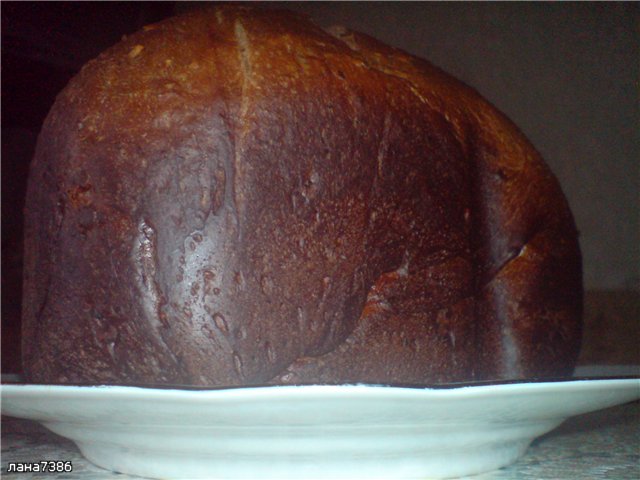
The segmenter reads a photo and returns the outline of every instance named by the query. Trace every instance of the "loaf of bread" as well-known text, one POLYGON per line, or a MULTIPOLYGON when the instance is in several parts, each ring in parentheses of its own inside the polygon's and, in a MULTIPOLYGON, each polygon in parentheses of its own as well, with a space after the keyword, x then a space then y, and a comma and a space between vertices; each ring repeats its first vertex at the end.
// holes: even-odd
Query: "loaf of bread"
POLYGON ((580 343, 582 294, 581 263, 575 223, 558 183, 537 152, 511 122, 474 91, 427 62, 342 27, 325 31, 296 14, 229 5, 192 12, 143 28, 87 64, 57 98, 40 135, 31 172, 26 209, 23 354, 25 374, 30 382, 218 386, 265 384, 350 383, 419 384, 563 376, 572 372, 580 343))

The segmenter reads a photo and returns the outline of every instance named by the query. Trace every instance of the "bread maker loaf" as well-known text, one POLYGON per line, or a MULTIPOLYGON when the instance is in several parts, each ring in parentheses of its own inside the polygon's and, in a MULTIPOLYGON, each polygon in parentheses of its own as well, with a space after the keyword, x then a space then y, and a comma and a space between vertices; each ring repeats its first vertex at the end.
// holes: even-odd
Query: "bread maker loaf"
POLYGON ((581 261, 575 224, 557 180, 525 137, 509 120, 473 90, 427 62, 345 28, 322 29, 294 13, 229 5, 190 12, 144 28, 89 62, 59 95, 41 130, 29 180, 26 216, 23 340, 23 363, 28 382, 51 383, 215 386, 328 383, 427 384, 571 375, 580 345, 582 296, 581 261))

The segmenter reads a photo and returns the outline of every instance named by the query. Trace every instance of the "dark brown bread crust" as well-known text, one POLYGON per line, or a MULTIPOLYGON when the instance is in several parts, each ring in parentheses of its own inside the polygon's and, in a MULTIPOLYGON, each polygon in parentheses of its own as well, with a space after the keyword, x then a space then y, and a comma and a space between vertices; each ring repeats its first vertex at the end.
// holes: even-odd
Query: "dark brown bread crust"
POLYGON ((555 178, 519 131, 475 92, 427 63, 359 34, 338 29, 327 33, 295 15, 228 6, 182 16, 143 29, 90 62, 59 96, 42 130, 33 164, 27 200, 23 366, 30 382, 228 385, 331 382, 424 383, 566 375, 572 371, 580 342, 581 264, 574 221, 555 178))

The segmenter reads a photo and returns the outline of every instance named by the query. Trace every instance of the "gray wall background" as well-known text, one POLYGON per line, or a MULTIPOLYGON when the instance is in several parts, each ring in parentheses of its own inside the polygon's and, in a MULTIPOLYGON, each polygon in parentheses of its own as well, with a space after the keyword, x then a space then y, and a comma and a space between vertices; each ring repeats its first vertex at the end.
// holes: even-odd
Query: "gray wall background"
POLYGON ((387 43, 429 60, 473 87, 511 118, 524 132, 542 154, 560 181, 576 218, 584 260, 584 279, 586 289, 640 289, 640 113, 638 93, 640 54, 639 45, 640 3, 507 3, 321 2, 279 3, 270 5, 307 13, 321 26, 337 24, 371 35, 387 43))

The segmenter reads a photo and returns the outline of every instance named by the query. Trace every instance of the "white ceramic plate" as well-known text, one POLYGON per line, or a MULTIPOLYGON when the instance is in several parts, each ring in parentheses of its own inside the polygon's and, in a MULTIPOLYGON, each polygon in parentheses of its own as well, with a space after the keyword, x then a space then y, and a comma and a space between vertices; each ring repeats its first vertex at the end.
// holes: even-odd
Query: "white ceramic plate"
POLYGON ((480 473, 508 465, 521 456, 534 438, 551 430, 569 417, 640 398, 640 378, 484 385, 441 389, 424 389, 378 386, 304 386, 244 388, 217 390, 181 390, 110 386, 85 387, 28 385, 2 385, 2 414, 37 420, 53 431, 75 441, 85 457, 99 466, 115 471, 157 478, 218 478, 222 479, 273 478, 385 478, 446 478, 480 473))

